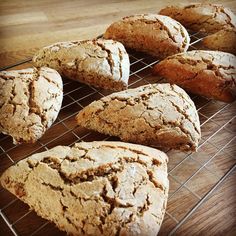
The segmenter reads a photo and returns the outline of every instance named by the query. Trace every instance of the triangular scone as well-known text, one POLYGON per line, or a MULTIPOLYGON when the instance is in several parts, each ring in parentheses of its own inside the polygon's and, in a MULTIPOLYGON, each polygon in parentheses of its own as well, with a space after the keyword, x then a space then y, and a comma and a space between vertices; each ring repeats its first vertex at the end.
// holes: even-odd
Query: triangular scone
POLYGON ((192 3, 190 4, 182 4, 174 6, 168 6, 161 10, 160 13, 161 15, 165 15, 170 17, 181 23, 183 25, 188 29, 195 31, 201 31, 209 33, 213 33, 217 32, 222 29, 232 28, 236 28, 236 17, 234 13, 229 9, 220 4, 202 3, 192 3))
POLYGON ((235 28, 223 29, 213 34, 207 36, 203 38, 202 42, 204 46, 211 50, 215 50, 220 51, 231 53, 235 55, 236 55, 236 26, 235 28))
POLYGON ((92 103, 79 112, 76 118, 78 124, 89 129, 95 130, 99 132, 114 136, 119 136, 121 140, 126 141, 154 146, 196 151, 200 137, 200 126, 198 114, 194 104, 185 91, 175 85, 165 84, 154 84, 142 86, 137 88, 115 93, 101 99, 92 103))
POLYGON ((1 178, 1 184, 36 211, 38 215, 55 223, 59 228, 71 235, 101 235, 105 236, 126 235, 143 235, 156 236, 160 228, 164 216, 168 195, 167 158, 166 154, 158 150, 144 146, 119 142, 110 142, 103 141, 99 142, 77 143, 74 147, 58 146, 50 150, 30 156, 30 157, 19 162, 5 171, 1 178))
POLYGON ((0 132, 12 136, 14 143, 20 143, 24 142, 29 143, 35 143, 46 131, 50 127, 57 117, 58 114, 61 107, 63 96, 62 79, 58 72, 52 69, 45 67, 40 68, 31 68, 19 70, 5 71, 0 72, 0 132))
POLYGON ((35 66, 48 66, 57 70, 61 75, 71 79, 98 87, 117 91, 122 90, 127 88, 128 83, 130 66, 129 57, 123 45, 117 41, 101 39, 95 40, 74 41, 64 42, 60 42, 43 48, 37 52, 33 58, 33 62, 35 66))
POLYGON ((190 92, 196 94, 222 101, 227 102, 233 102, 236 98, 236 57, 232 54, 219 51, 197 50, 193 50, 184 53, 176 54, 172 56, 168 57, 155 65, 153 69, 154 73, 155 74, 166 79, 169 83, 176 84, 190 92))
POLYGON ((163 58, 180 52, 184 52, 188 49, 190 40, 189 35, 187 31, 181 24, 170 17, 156 14, 152 14, 138 14, 125 17, 118 21, 111 24, 107 29, 103 36, 104 38, 116 40, 122 43, 126 47, 142 52, 146 53, 159 58, 163 58))

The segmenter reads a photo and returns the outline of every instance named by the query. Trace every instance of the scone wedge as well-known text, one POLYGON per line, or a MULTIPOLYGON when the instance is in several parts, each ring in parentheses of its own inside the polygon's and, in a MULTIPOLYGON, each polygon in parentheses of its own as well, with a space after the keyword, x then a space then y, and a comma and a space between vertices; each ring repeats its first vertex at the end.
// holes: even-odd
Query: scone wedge
POLYGON ((20 70, 4 71, 0 72, 0 132, 12 136, 14 143, 33 143, 37 141, 53 123, 57 117, 58 114, 61 107, 63 95, 62 81, 61 77, 57 71, 46 67, 40 68, 31 68, 20 70))
POLYGON ((213 34, 204 37, 202 41, 204 46, 208 48, 208 49, 221 51, 231 53, 235 55, 236 55, 236 28, 231 28, 229 29, 223 29, 213 34))
POLYGON ((195 50, 191 51, 174 55, 167 58, 154 66, 154 73, 167 79, 168 82, 179 85, 181 87, 193 93, 225 102, 234 102, 236 95, 236 58, 233 54, 217 51, 213 51, 195 50))
POLYGON ((160 13, 162 15, 168 16, 180 22, 184 26, 188 29, 195 31, 202 31, 208 33, 213 33, 217 32, 222 29, 232 28, 236 28, 236 17, 234 13, 229 9, 219 4, 203 3, 194 3, 194 4, 174 6, 169 6, 161 10, 160 13))
POLYGON ((194 104, 186 92, 176 85, 164 84, 155 84, 138 87, 134 89, 130 89, 112 94, 92 103, 80 111, 76 117, 77 122, 80 126, 106 134, 113 136, 118 136, 121 140, 136 143, 165 148, 170 148, 191 151, 195 151, 198 145, 200 137, 200 126, 198 114, 194 104))
POLYGON ((40 216, 55 223, 59 229, 65 231, 70 235, 110 236, 121 235, 145 235, 156 236, 160 228, 164 215, 167 201, 169 184, 167 176, 167 158, 166 154, 156 149, 143 146, 119 142, 111 142, 102 141, 98 142, 84 142, 75 144, 73 147, 62 146, 58 146, 47 151, 33 155, 19 162, 5 171, 0 179, 2 186, 8 190, 30 206, 40 216))
POLYGON ((171 55, 181 52, 187 51, 189 44, 190 39, 188 33, 184 27, 178 22, 174 20, 169 17, 156 14, 139 14, 141 15, 136 15, 125 17, 122 20, 115 22, 109 26, 104 35, 104 38, 116 40, 124 44, 124 46, 132 49, 146 53, 159 58, 164 58, 171 55))
POLYGON ((124 47, 121 43, 112 40, 98 39, 92 40, 62 42, 60 42, 43 48, 34 55, 33 60, 34 65, 38 67, 45 66, 55 69, 62 75, 70 79, 74 80, 97 87, 117 91, 126 89, 128 84, 130 64, 128 55, 124 47))

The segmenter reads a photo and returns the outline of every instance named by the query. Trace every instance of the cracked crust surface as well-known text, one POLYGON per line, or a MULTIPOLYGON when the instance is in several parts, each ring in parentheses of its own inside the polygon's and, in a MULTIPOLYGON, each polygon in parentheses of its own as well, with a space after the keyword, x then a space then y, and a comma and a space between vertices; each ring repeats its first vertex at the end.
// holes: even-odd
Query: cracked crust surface
POLYGON ((185 91, 175 85, 165 84, 152 84, 112 94, 92 103, 79 112, 76 118, 78 124, 86 128, 110 135, 114 136, 118 136, 121 140, 131 142, 154 146, 196 151, 200 137, 200 127, 199 118, 194 104, 185 91))
POLYGON ((162 61, 154 66, 154 73, 167 79, 171 83, 176 84, 180 86, 193 93, 201 95, 207 97, 212 98, 226 102, 231 102, 235 100, 236 94, 236 57, 232 54, 227 53, 218 51, 212 51, 196 50, 171 56, 162 61))
POLYGON ((236 28, 232 29, 224 29, 219 31, 204 38, 203 37, 202 43, 203 41, 203 45, 212 50, 216 50, 221 51, 228 52, 233 54, 236 55, 236 28))
POLYGON ((71 235, 102 235, 106 236, 131 235, 151 235, 156 236, 160 228, 164 216, 167 200, 169 184, 167 176, 167 158, 166 154, 156 149, 143 146, 119 142, 114 142, 103 141, 99 142, 77 143, 74 147, 58 146, 50 150, 41 153, 35 154, 19 162, 5 171, 0 180, 3 187, 7 189, 35 210, 37 214, 48 220, 54 222, 59 228, 71 235))
POLYGON ((0 72, 0 132, 12 136, 14 143, 21 143, 23 142, 32 143, 39 139, 52 124, 55 120, 60 110, 63 96, 62 85, 62 80, 59 74, 55 70, 45 67, 39 69, 31 68, 20 70, 4 71, 0 72))
POLYGON ((174 20, 169 17, 156 14, 142 14, 140 15, 128 16, 117 22, 116 22, 109 26, 104 35, 104 38, 108 38, 116 40, 122 43, 127 47, 150 54, 157 57, 161 58, 181 52, 188 50, 189 44, 190 39, 188 33, 184 27, 178 22, 174 20))
POLYGON ((37 52, 33 58, 33 62, 35 66, 48 66, 57 70, 61 75, 80 82, 92 85, 96 87, 118 91, 127 88, 129 76, 129 70, 130 64, 128 55, 124 47, 121 43, 111 40, 97 39, 99 40, 89 40, 79 41, 61 42, 45 47, 37 52))
POLYGON ((182 24, 188 29, 195 31, 201 31, 209 33, 214 33, 222 29, 231 28, 236 28, 236 17, 233 12, 229 9, 217 4, 211 4, 198 3, 182 6, 170 6, 165 8, 160 11, 160 14, 168 16, 178 21, 182 24))

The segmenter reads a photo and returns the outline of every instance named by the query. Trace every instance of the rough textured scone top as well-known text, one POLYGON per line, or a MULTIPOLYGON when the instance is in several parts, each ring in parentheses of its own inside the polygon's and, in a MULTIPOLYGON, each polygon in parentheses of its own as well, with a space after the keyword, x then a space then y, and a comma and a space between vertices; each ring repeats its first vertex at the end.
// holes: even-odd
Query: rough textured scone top
POLYGON ((121 43, 111 40, 97 39, 99 40, 89 40, 79 41, 61 42, 48 46, 40 50, 35 55, 33 59, 34 66, 48 66, 57 70, 62 75, 67 77, 67 78, 75 80, 98 87, 113 90, 122 90, 126 88, 128 84, 130 63, 128 55, 124 47, 121 43))
POLYGON ((61 107, 63 95, 62 88, 62 80, 59 74, 55 70, 45 67, 39 69, 31 68, 21 70, 5 71, 0 72, 0 132, 13 136, 14 143, 29 142, 34 142, 43 135, 47 128, 49 128, 55 120, 61 107))
POLYGON ((208 48, 208 49, 221 51, 231 53, 235 55, 236 55, 236 28, 231 28, 227 29, 223 29, 217 32, 206 37, 204 37, 202 41, 204 46, 208 48))
POLYGON ((169 17, 156 14, 144 14, 131 16, 126 17, 119 21, 112 24, 105 32, 104 37, 116 40, 123 43, 127 47, 150 54, 157 57, 161 58, 181 52, 188 50, 189 44, 190 39, 188 33, 184 27, 178 22, 174 20, 169 17))
POLYGON ((185 91, 177 86, 168 84, 152 84, 112 94, 92 103, 79 112, 76 118, 78 124, 89 129, 95 130, 99 132, 114 136, 119 136, 121 140, 126 141, 154 146, 186 150, 196 150, 200 137, 200 129, 199 118, 194 104, 185 91))
POLYGON ((183 6, 173 6, 167 7, 161 10, 160 14, 168 16, 178 21, 182 24, 187 28, 196 31, 204 31, 209 33, 213 33, 218 31, 224 28, 236 28, 236 17, 232 11, 218 4, 197 3, 183 6))
POLYGON ((36 154, 19 162, 5 171, 1 178, 1 184, 36 211, 38 215, 55 223, 60 229, 65 231, 71 235, 109 236, 126 235, 135 236, 140 235, 156 236, 159 230, 164 216, 166 205, 169 185, 167 175, 167 156, 162 152, 155 149, 139 145, 117 142, 91 142, 89 143, 79 143, 72 147, 58 146, 48 151, 36 154))
POLYGON ((201 95, 219 100, 226 102, 231 102, 235 100, 236 94, 236 57, 232 54, 218 51, 214 51, 194 50, 196 51, 191 51, 174 55, 167 58, 154 66, 154 71, 156 74, 165 78, 171 83, 176 84, 184 88, 193 93, 201 95))

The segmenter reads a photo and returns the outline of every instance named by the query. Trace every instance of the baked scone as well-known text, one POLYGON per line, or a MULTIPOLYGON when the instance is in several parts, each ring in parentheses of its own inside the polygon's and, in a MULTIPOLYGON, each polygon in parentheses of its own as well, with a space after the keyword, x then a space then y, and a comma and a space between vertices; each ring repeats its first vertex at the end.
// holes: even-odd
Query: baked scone
POLYGON ((128 47, 160 58, 164 58, 170 55, 175 54, 181 52, 187 51, 189 44, 190 39, 188 33, 184 27, 178 22, 174 20, 169 17, 163 16, 156 14, 143 14, 139 15, 135 15, 126 17, 121 20, 110 25, 104 34, 104 38, 116 40, 124 44, 125 47, 128 47))
POLYGON ((210 98, 212 98, 226 102, 230 102, 234 101, 235 97, 236 79, 236 57, 232 54, 227 53, 218 51, 212 51, 196 50, 174 55, 167 58, 154 66, 154 73, 167 79, 171 83, 176 84, 189 91, 193 93, 201 95, 210 98))
POLYGON ((59 229, 65 231, 70 235, 87 235, 94 236, 101 235, 105 236, 126 235, 143 235, 156 236, 160 228, 165 211, 167 200, 169 184, 167 176, 167 158, 166 154, 158 150, 144 146, 118 142, 110 142, 102 141, 100 142, 77 143, 74 147, 59 146, 47 151, 33 155, 19 162, 5 171, 0 179, 2 186, 8 190, 30 206, 40 216, 55 223, 59 229))
POLYGON ((165 84, 154 84, 139 87, 134 89, 130 89, 112 94, 92 103, 80 111, 76 117, 77 123, 82 126, 89 129, 95 130, 102 133, 114 136, 118 136, 121 140, 136 143, 159 147, 178 149, 196 151, 200 137, 200 126, 198 114, 194 104, 184 90, 175 85, 165 84))
POLYGON ((232 28, 228 29, 224 29, 219 31, 204 38, 203 37, 202 43, 203 41, 203 45, 212 50, 217 50, 227 52, 234 54, 236 54, 236 28, 232 28))
POLYGON ((217 4, 203 3, 195 3, 190 5, 180 6, 169 6, 161 10, 159 14, 168 16, 178 21, 188 29, 195 31, 202 31, 208 33, 214 33, 222 29, 229 28, 236 28, 236 17, 233 12, 229 9, 217 4))
POLYGON ((74 80, 101 88, 118 91, 127 88, 129 76, 129 70, 130 66, 129 57, 124 47, 121 43, 111 40, 98 39, 96 40, 73 41, 69 42, 61 42, 45 47, 37 52, 33 58, 34 65, 38 67, 45 66, 56 69, 61 75, 74 80))
POLYGON ((39 69, 31 68, 20 70, 4 71, 0 72, 0 132, 12 136, 14 144, 24 142, 29 143, 33 143, 40 138, 56 119, 61 107, 63 95, 62 86, 62 79, 58 72, 52 69, 45 67, 39 69))

